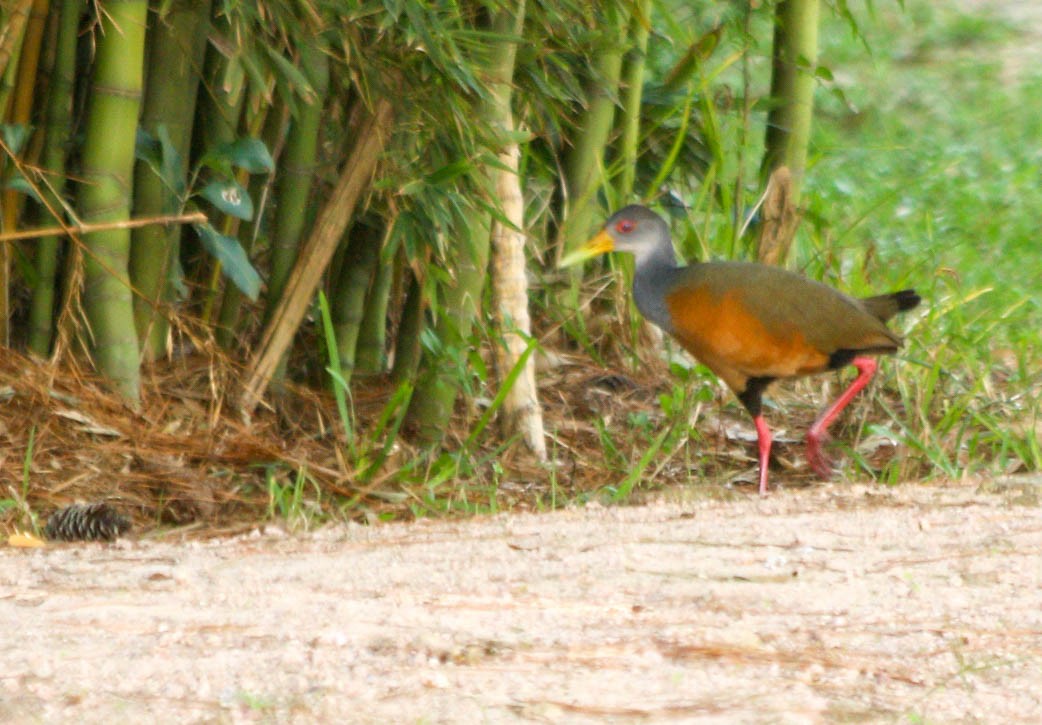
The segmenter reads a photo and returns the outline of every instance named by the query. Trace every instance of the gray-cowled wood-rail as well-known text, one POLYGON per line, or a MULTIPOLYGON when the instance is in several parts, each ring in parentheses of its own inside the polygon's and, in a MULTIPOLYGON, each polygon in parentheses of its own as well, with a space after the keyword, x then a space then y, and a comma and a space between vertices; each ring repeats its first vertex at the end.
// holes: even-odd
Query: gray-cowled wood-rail
POLYGON ((710 262, 678 266, 667 222, 646 207, 631 204, 614 214, 594 238, 562 259, 559 266, 567 266, 609 251, 629 252, 636 259, 632 295, 641 314, 676 339, 688 351, 728 385, 753 417, 758 439, 760 494, 766 493, 772 436, 762 413, 762 394, 773 380, 830 371, 852 364, 859 372, 854 382, 815 420, 807 435, 807 462, 824 478, 830 477, 831 465, 822 450, 829 426, 873 376, 878 364, 871 355, 895 353, 903 340, 884 323, 896 314, 919 305, 920 296, 910 289, 862 299, 853 298, 823 284, 778 267, 748 262, 710 262))

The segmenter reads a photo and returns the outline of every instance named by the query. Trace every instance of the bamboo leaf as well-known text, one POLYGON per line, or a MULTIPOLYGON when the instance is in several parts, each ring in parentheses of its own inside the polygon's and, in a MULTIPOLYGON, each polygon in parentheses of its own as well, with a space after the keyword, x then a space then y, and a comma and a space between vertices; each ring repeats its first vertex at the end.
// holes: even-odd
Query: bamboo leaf
POLYGON ((25 194, 40 203, 43 203, 36 190, 22 174, 18 172, 14 172, 3 184, 3 189, 8 189, 25 194))
POLYGON ((831 69, 823 65, 819 65, 815 68, 814 75, 819 79, 829 81, 834 81, 834 75, 831 70, 831 69))
POLYGON ((269 96, 266 90, 269 86, 267 69, 261 61, 256 52, 242 48, 239 55, 229 65, 229 70, 234 69, 247 80, 250 87, 261 91, 262 95, 269 96))
POLYGON ((491 405, 486 409, 468 437, 468 446, 473 445, 478 441, 495 414, 503 404, 507 395, 513 387, 519 377, 523 372, 529 358, 538 347, 538 342, 535 338, 527 337, 527 344, 525 349, 521 354, 504 379, 491 405))
POLYGON ((326 369, 333 381, 333 390, 339 416, 344 429, 345 438, 353 459, 354 451, 353 416, 348 404, 348 398, 350 394, 350 387, 345 378, 339 354, 339 347, 336 340, 335 329, 328 300, 323 291, 319 290, 318 301, 324 336, 329 364, 326 369))
POLYGON ((271 173, 275 167, 274 161, 263 141, 255 138, 243 138, 235 141, 226 147, 226 151, 231 161, 232 165, 245 170, 250 173, 271 173))
POLYGON ((134 151, 136 159, 145 162, 157 173, 160 166, 162 153, 160 144, 157 138, 139 125, 136 131, 135 147, 134 151))
POLYGON ((145 163, 161 180, 164 186, 172 192, 172 196, 164 201, 164 213, 176 213, 186 191, 183 169, 183 160, 170 137, 166 124, 160 124, 153 135, 140 126, 136 129, 135 158, 145 163))
POLYGON ((250 173, 271 173, 274 169, 274 161, 265 145, 261 140, 254 138, 242 138, 230 143, 222 144, 209 150, 200 161, 200 165, 210 168, 226 176, 231 176, 233 166, 246 170, 250 173))
POLYGON ((302 71, 276 49, 262 44, 263 50, 267 53, 277 74, 276 81, 281 87, 284 83, 291 92, 285 95, 291 98, 294 94, 310 104, 316 96, 316 92, 302 71))
POLYGON ((31 126, 24 124, 15 124, 5 123, 0 125, 0 133, 6 146, 13 154, 17 155, 21 150, 30 136, 32 130, 31 126))
POLYGON ((426 183, 430 185, 436 185, 445 183, 456 179, 472 170, 473 166, 468 160, 459 160, 440 167, 427 176, 426 183))
POLYGON ((359 482, 369 482, 389 457, 398 438, 398 433, 405 418, 414 388, 413 383, 406 381, 399 386, 383 409, 376 426, 371 436, 371 440, 378 440, 382 435, 384 441, 380 450, 371 463, 359 476, 359 482))
POLYGON ((255 301, 259 294, 261 283, 260 277, 249 261, 245 251, 237 239, 219 233, 209 224, 194 225, 206 250, 222 264, 222 272, 247 297, 255 301))
POLYGON ((204 198, 221 211, 237 218, 247 221, 252 220, 254 211, 252 201, 246 189, 234 181, 214 181, 206 185, 199 193, 204 198))
MULTIPOLYGON (((157 128, 157 134, 161 149, 161 158, 160 175, 166 186, 176 194, 179 199, 184 197, 185 191, 185 177, 183 160, 170 136, 168 129, 165 124, 160 124, 157 128)), ((168 208, 168 212, 175 211, 168 208)))

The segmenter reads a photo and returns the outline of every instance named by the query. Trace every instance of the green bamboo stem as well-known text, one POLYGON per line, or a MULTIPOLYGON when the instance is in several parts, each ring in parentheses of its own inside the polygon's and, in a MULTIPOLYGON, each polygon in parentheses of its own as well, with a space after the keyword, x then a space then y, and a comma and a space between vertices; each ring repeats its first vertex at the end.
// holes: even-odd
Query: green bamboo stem
MULTIPOLYGON (((35 90, 37 86, 37 72, 41 48, 41 41, 46 24, 48 0, 33 0, 28 20, 22 29, 18 63, 10 66, 8 70, 13 72, 14 82, 13 93, 9 100, 10 108, 6 114, 0 113, 0 117, 15 125, 26 125, 30 123, 35 90)), ((10 344, 10 320, 11 248, 5 244, 0 250, 0 344, 10 344)), ((3 191, 0 206, 3 218, 1 224, 4 231, 13 231, 17 226, 26 197, 11 188, 3 191)), ((23 159, 31 163, 36 162, 31 149, 22 149, 23 159)), ((6 81, 13 74, 5 74, 6 81)))
MULTIPOLYGON (((73 88, 75 83, 76 51, 79 20, 83 7, 80 2, 65 1, 60 4, 55 40, 53 64, 51 70, 44 116, 45 137, 41 157, 42 166, 52 179, 53 194, 50 187, 44 189, 49 208, 57 211, 62 208, 61 198, 65 187, 66 156, 71 130, 73 88)), ((48 355, 54 332, 55 303, 58 260, 61 236, 50 234, 37 241, 34 261, 37 275, 37 283, 33 290, 29 316, 29 349, 40 356, 48 355)))
POLYGON ((413 381, 416 377, 421 355, 421 345, 420 336, 424 326, 425 306, 423 286, 411 272, 406 270, 409 281, 402 307, 401 318, 396 335, 394 349, 395 353, 391 373, 392 380, 398 384, 413 381))
POLYGON ((278 204, 274 222, 271 267, 267 296, 266 319, 269 319, 280 299, 289 274, 295 262, 308 218, 308 203, 315 174, 316 160, 323 108, 329 85, 329 67, 327 55, 318 44, 306 44, 301 47, 300 65, 315 94, 301 100, 297 117, 292 119, 279 169, 275 193, 278 204))
POLYGON ((771 94, 772 106, 768 118, 762 174, 764 182, 779 166, 787 166, 792 176, 792 199, 798 200, 805 168, 813 113, 814 75, 818 50, 819 0, 783 0, 776 6, 771 94))
MULTIPOLYGON (((211 149, 236 140, 246 97, 246 77, 242 62, 237 53, 229 53, 227 48, 214 43, 208 46, 204 62, 204 86, 205 92, 199 102, 197 123, 201 131, 201 148, 211 149)), ((191 273, 201 287, 203 296, 200 317, 207 322, 212 320, 217 299, 220 276, 220 262, 204 256, 198 267, 191 273)), ((235 34, 226 13, 214 11, 212 22, 215 32, 223 35, 228 43, 234 42, 235 34)), ((230 215, 224 215, 220 222, 213 222, 221 234, 230 236, 236 233, 238 226, 238 219, 230 215)))
POLYGON ((651 0, 638 0, 634 8, 634 13, 630 23, 630 49, 625 58, 623 71, 621 152, 622 168, 618 187, 618 197, 620 201, 631 202, 634 188, 639 142, 642 98, 650 23, 651 0))
POLYGON ((330 302, 341 368, 345 381, 349 382, 354 369, 356 353, 356 346, 363 318, 367 292, 379 261, 381 243, 383 236, 382 230, 363 224, 356 224, 352 230, 330 302))
MULTIPOLYGON (((104 12, 99 14, 94 75, 92 81, 90 110, 86 120, 81 172, 83 179, 79 199, 82 218, 86 221, 113 221, 129 219, 137 121, 141 102, 146 27, 148 8, 146 0, 124 0, 106 3, 104 12)), ((124 228, 84 235, 85 254, 83 303, 96 365, 122 395, 135 406, 139 400, 139 353, 128 274, 131 231, 124 228)))
POLYGON ((473 327, 480 314, 489 251, 490 215, 473 209, 464 228, 458 231, 451 265, 454 281, 445 287, 434 333, 441 344, 437 352, 425 350, 422 370, 406 418, 407 425, 417 432, 420 441, 431 446, 442 441, 449 424, 466 370, 465 359, 473 327))
MULTIPOLYGON (((156 136, 160 124, 165 127, 175 151, 184 164, 189 155, 200 75, 199 70, 204 58, 210 11, 210 0, 176 0, 162 17, 155 19, 150 28, 146 92, 141 120, 142 128, 156 136)), ((173 302, 182 225, 142 227, 133 231, 129 273, 135 292, 134 302, 135 324, 141 343, 144 360, 153 360, 162 357, 166 351, 169 326, 167 307, 173 302)), ((145 163, 141 161, 136 164, 134 187, 134 210, 136 216, 150 216, 180 210, 184 201, 145 163)), ((182 168, 181 183, 185 180, 186 170, 182 168)))
POLYGON ((613 124, 616 106, 616 94, 619 84, 625 47, 626 19, 613 4, 609 3, 603 7, 604 42, 594 58, 592 75, 586 86, 587 106, 573 145, 565 160, 565 189, 567 197, 567 214, 558 236, 557 255, 571 250, 586 240, 600 215, 595 199, 596 192, 602 181, 604 154, 613 124))
POLYGON ((374 374, 382 372, 386 364, 386 347, 387 315, 394 265, 383 259, 381 254, 377 261, 375 272, 365 302, 365 307, 355 347, 355 371, 364 374, 374 374))
POLYGON ((0 118, 5 118, 11 94, 14 89, 18 63, 25 34, 25 30, 34 0, 19 0, 6 11, 6 26, 0 34, 0 118))
MULTIPOLYGON (((650 22, 651 0, 639 0, 634 6, 629 28, 629 49, 624 58, 621 85, 620 153, 621 169, 616 189, 616 196, 620 204, 638 200, 634 195, 634 190, 641 129, 643 91, 650 22)), ((613 285, 616 307, 628 310, 634 338, 639 330, 639 316, 635 315, 635 307, 628 292, 633 271, 633 261, 628 255, 619 261, 621 274, 625 283, 613 285)))

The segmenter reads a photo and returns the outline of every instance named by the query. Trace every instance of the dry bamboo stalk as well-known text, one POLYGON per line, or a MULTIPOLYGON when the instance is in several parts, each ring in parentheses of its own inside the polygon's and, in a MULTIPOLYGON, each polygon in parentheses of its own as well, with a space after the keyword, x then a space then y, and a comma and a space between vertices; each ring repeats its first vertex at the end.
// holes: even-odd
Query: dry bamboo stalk
POLYGON ((33 0, 21 0, 8 9, 8 20, 7 27, 0 29, 0 76, 5 73, 15 51, 18 47, 33 4, 33 0))
MULTIPOLYGON (((502 338, 495 351, 500 377, 504 377, 516 366, 528 347, 525 337, 531 332, 526 271, 524 223, 524 204, 518 173, 520 151, 517 144, 512 141, 499 155, 500 168, 495 171, 495 189, 503 213, 515 229, 493 219, 491 238, 493 247, 492 264, 492 283, 495 320, 502 338)), ((545 461, 547 457, 543 419, 535 376, 535 355, 530 355, 504 398, 503 406, 504 422, 508 435, 519 434, 538 460, 545 461)))
POLYGON ((796 207, 792 175, 787 167, 782 166, 772 171, 764 196, 761 212, 762 221, 758 243, 758 258, 760 262, 774 265, 783 264, 790 248, 800 220, 800 216, 796 207))
POLYGON ((156 224, 205 223, 207 219, 206 215, 201 212, 193 212, 188 214, 167 215, 111 222, 95 223, 82 223, 4 233, 0 233, 0 242, 6 242, 26 239, 30 239, 53 235, 67 235, 74 236, 115 229, 131 229, 156 224))
POLYGON ((373 112, 359 130, 358 139, 328 200, 320 213, 288 279, 281 298, 247 367, 239 403, 240 412, 247 417, 252 413, 268 386, 279 361, 289 347, 333 254, 374 171, 389 134, 393 108, 388 100, 380 98, 376 102, 373 112))

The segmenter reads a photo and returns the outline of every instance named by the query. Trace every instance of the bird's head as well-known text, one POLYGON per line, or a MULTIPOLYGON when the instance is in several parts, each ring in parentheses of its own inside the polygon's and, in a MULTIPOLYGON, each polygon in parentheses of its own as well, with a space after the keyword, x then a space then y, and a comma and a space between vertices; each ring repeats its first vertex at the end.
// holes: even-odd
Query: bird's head
POLYGON ((670 260, 675 260, 667 224, 663 219, 646 207, 639 205, 630 205, 620 210, 610 217, 600 232, 583 245, 564 256, 558 265, 560 267, 570 266, 607 252, 612 251, 634 254, 638 268, 644 260, 666 254, 670 260))

